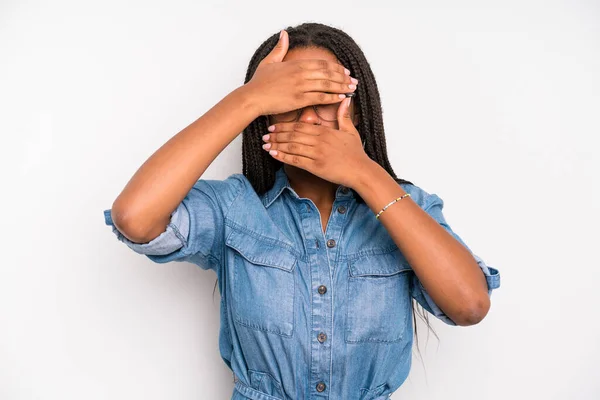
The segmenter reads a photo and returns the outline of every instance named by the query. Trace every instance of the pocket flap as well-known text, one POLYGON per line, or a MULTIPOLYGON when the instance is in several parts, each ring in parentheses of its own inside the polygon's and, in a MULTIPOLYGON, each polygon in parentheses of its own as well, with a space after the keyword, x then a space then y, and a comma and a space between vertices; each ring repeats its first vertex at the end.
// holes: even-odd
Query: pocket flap
POLYGON ((231 230, 226 239, 226 245, 234 249, 250 262, 255 264, 279 268, 288 271, 292 271, 296 264, 297 258, 286 245, 281 242, 268 238, 260 236, 255 233, 242 231, 238 229, 230 227, 231 230))
POLYGON ((349 271, 351 276, 368 276, 372 275, 377 276, 390 276, 411 269, 405 259, 401 254, 399 249, 395 247, 395 249, 381 253, 375 253, 365 254, 349 259, 349 271))

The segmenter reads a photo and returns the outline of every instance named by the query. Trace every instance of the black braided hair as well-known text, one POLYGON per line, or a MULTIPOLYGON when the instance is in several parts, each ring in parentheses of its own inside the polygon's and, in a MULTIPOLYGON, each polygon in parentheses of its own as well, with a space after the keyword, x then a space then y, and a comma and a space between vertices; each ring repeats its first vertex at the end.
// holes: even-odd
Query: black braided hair
MULTIPOLYGON (((360 81, 353 98, 355 108, 359 114, 359 122, 357 130, 365 144, 364 149, 368 156, 380 165, 399 183, 413 183, 396 177, 388 158, 387 154, 382 111, 379 92, 374 75, 362 50, 350 36, 341 30, 327 25, 312 22, 286 28, 289 38, 289 50, 295 48, 318 47, 328 50, 334 54, 341 64, 350 70, 353 77, 360 81)), ((268 116, 262 115, 251 122, 243 131, 242 142, 243 173, 260 196, 273 186, 276 172, 284 163, 275 159, 262 149, 262 135, 266 132, 269 123, 268 116)), ((250 61, 244 83, 248 83, 254 74, 259 64, 275 47, 279 38, 278 32, 263 42, 255 52, 250 61)), ((355 191, 356 198, 359 203, 365 202, 355 191)))

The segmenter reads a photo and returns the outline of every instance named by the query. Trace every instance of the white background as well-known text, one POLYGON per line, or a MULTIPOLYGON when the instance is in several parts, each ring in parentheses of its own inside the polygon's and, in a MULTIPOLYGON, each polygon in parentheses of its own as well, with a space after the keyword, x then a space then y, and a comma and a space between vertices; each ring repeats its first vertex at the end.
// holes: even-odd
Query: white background
MULTIPOLYGON (((586 399, 600 399, 598 307, 600 303, 598 144, 600 129, 600 4, 592 1, 448 2, 395 2, 397 6, 370 6, 348 2, 259 2, 210 4, 206 1, 72 2, 0 1, 0 160, 3 174, 0 297, 0 400, 51 399, 230 399, 233 386, 231 374, 217 352, 219 292, 212 294, 216 274, 185 263, 155 264, 120 243, 105 224, 103 214, 139 166, 166 141, 242 83, 250 57, 263 40, 280 29, 306 21, 322 22, 344 29, 358 42, 370 61, 381 91, 390 159, 398 175, 444 198, 447 221, 485 262, 501 270, 503 286, 493 294, 491 311, 482 323, 465 329, 433 322, 441 342, 432 337, 425 348, 426 327, 420 325, 424 366, 416 352, 411 375, 392 399, 586 399)), ((220 180, 241 170, 241 140, 238 136, 202 177, 220 180)))

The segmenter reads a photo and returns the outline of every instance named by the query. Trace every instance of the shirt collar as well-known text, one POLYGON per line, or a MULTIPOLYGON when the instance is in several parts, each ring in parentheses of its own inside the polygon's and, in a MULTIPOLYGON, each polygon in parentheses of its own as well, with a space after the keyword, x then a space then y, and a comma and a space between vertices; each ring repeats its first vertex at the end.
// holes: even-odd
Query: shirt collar
POLYGON ((272 202, 276 200, 283 191, 287 188, 295 194, 290 184, 287 176, 285 173, 283 166, 282 166, 275 172, 275 180, 272 188, 267 191, 263 196, 262 201, 265 207, 268 208, 272 202))
MULTIPOLYGON (((291 186, 288 179, 287 175, 285 172, 283 165, 275 172, 275 180, 273 186, 263 195, 262 199, 263 205, 267 208, 281 195, 286 188, 297 198, 300 198, 291 186)), ((354 197, 353 190, 352 190, 341 185, 337 189, 336 194, 336 198, 350 197, 354 197)))

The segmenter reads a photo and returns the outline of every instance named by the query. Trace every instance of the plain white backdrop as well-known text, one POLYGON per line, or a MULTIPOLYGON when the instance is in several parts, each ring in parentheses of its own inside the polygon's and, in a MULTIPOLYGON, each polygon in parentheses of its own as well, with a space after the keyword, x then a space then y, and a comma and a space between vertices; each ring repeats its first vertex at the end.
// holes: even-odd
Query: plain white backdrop
MULTIPOLYGON (((474 327, 450 327, 434 320, 440 343, 419 324, 423 363, 416 352, 410 377, 391 399, 464 400, 547 399, 600 399, 599 259, 600 191, 598 187, 600 116, 600 4, 594 1, 396 2, 394 6, 348 2, 275 2, 139 1, 135 2, 23 1, 0 1, 0 158, 3 185, 0 278, 0 400, 230 399, 233 386, 231 374, 218 354, 219 292, 212 294, 216 275, 187 263, 155 264, 121 244, 104 223, 103 214, 139 166, 166 141, 243 82, 250 57, 263 40, 280 29, 306 21, 323 22, 346 30, 364 50, 377 78, 383 104, 389 157, 397 174, 444 198, 447 221, 476 253, 502 272, 502 286, 492 295, 492 308, 484 321, 474 327)), ((241 139, 237 137, 202 177, 220 180, 241 170, 241 139)))

